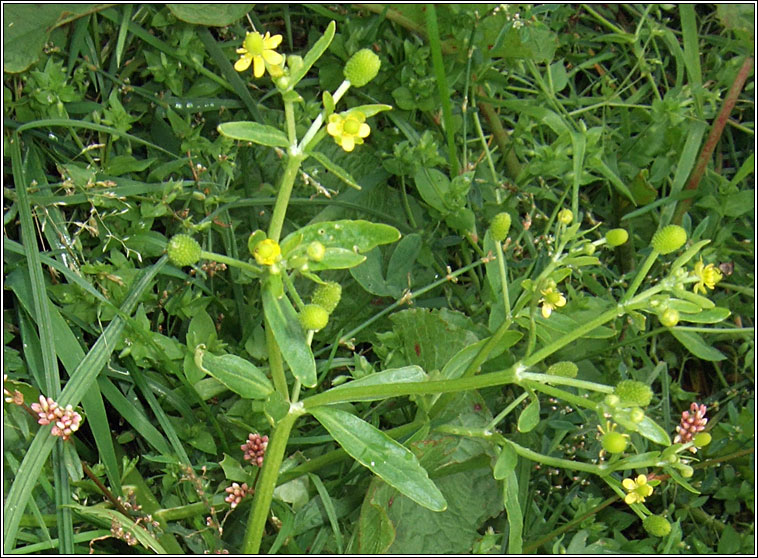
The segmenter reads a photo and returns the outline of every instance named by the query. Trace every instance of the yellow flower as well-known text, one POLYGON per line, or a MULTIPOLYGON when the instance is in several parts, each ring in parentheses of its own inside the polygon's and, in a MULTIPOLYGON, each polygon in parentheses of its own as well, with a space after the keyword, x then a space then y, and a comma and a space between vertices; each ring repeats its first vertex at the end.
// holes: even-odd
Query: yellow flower
POLYGON ((555 287, 549 287, 541 291, 543 298, 539 300, 542 304, 541 312, 544 318, 549 318, 553 310, 558 307, 562 307, 566 305, 566 298, 558 291, 553 288, 555 287))
POLYGON ((645 502, 645 498, 651 495, 653 491, 653 487, 647 483, 647 477, 641 474, 634 480, 630 478, 624 479, 622 482, 623 487, 627 490, 628 494, 624 497, 627 504, 641 503, 645 502))
POLYGON ((335 138, 335 142, 339 145, 347 152, 351 152, 355 146, 363 143, 363 138, 367 137, 370 133, 370 129, 369 125, 365 123, 366 117, 361 111, 353 111, 348 113, 336 114, 331 114, 328 119, 327 132, 335 138))
POLYGON ((279 258, 281 253, 281 249, 277 242, 271 239, 265 239, 257 244, 254 250, 253 254, 258 264, 263 265, 273 265, 279 258))
POLYGON ((694 274, 699 280, 694 286, 693 291, 696 293, 701 292, 704 294, 707 292, 705 286, 712 290, 713 290, 715 286, 723 277, 722 273, 712 264, 704 265, 701 259, 700 261, 695 264, 693 272, 694 274))
POLYGON ((281 66, 284 60, 283 56, 274 50, 282 42, 282 36, 277 34, 271 37, 269 31, 263 36, 257 32, 248 32, 241 48, 236 50, 241 56, 234 66, 236 71, 242 72, 248 69, 252 63, 255 77, 258 78, 262 76, 267 65, 271 66, 281 66))

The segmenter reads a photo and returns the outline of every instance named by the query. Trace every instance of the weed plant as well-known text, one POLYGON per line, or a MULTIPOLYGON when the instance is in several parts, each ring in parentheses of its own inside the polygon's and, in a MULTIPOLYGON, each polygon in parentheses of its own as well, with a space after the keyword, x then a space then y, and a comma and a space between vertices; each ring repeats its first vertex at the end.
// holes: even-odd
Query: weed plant
POLYGON ((5 553, 553 553, 754 553, 754 154, 753 5, 493 5, 82 4, 4 5, 4 319, 3 548, 5 553))

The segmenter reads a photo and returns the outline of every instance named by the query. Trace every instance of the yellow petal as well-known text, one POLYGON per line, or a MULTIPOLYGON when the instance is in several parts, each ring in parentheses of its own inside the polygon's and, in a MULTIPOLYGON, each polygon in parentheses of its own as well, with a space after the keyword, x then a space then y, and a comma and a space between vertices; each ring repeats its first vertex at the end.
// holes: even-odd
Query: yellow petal
POLYGON ((243 55, 234 65, 235 71, 242 72, 248 69, 252 61, 252 57, 248 55, 243 55))
POLYGON ((282 35, 278 34, 271 37, 268 31, 263 40, 263 44, 265 49, 273 49, 277 48, 282 41, 282 35))
POLYGON ((264 50, 262 54, 264 60, 268 63, 272 65, 280 65, 283 61, 283 56, 280 54, 272 50, 264 50))
POLYGON ((552 306, 548 304, 543 304, 541 309, 542 315, 545 319, 549 318, 552 312, 552 306))
POLYGON ((264 60, 262 56, 253 56, 254 72, 254 76, 259 79, 264 73, 265 69, 265 65, 264 60))
POLYGON ((347 152, 349 152, 353 151, 355 144, 354 140, 352 136, 343 136, 341 145, 343 149, 347 152))
POLYGON ((327 128, 326 127, 328 134, 329 134, 336 137, 341 135, 340 125, 336 122, 333 121, 328 123, 327 128))
POLYGON ((623 479, 622 484, 625 489, 629 491, 633 490, 637 487, 635 483, 632 479, 626 478, 627 479, 623 479))
POLYGON ((647 483, 647 479, 646 475, 641 474, 637 477, 636 481, 637 485, 644 485, 647 483))
POLYGON ((638 501, 638 497, 636 493, 629 493, 631 494, 627 494, 624 500, 625 502, 626 503, 630 505, 635 503, 638 501))
POLYGON ((362 123, 360 126, 359 130, 357 135, 362 138, 363 138, 367 137, 370 133, 370 127, 368 124, 362 123))
POLYGON ((560 307, 562 307, 566 305, 566 298, 562 295, 560 295, 559 299, 555 302, 555 306, 560 307))
POLYGON ((239 48, 237 48, 236 51, 239 54, 243 54, 247 53, 247 49, 243 47, 239 48))

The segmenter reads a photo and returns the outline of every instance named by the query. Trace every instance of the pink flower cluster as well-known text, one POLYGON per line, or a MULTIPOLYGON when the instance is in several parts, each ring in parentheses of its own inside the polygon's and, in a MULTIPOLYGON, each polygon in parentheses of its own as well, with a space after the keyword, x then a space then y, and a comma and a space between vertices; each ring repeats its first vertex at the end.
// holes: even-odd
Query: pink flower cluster
POLYGON ((79 428, 82 418, 80 414, 73 410, 71 404, 62 409, 52 398, 40 395, 39 402, 31 405, 32 410, 39 415, 38 424, 43 425, 54 424, 51 433, 54 436, 60 436, 65 442, 79 428))
POLYGON ((696 434, 704 430, 708 420, 705 416, 707 409, 704 404, 699 405, 693 401, 689 411, 683 411, 680 423, 676 428, 677 434, 673 443, 686 443, 691 441, 696 434))
POLYGON ((262 466, 264 456, 268 443, 269 439, 267 435, 262 436, 250 433, 245 444, 241 445, 240 447, 244 452, 244 459, 251 462, 252 465, 262 466))
POLYGON ((229 494, 224 500, 230 504, 231 509, 235 508, 249 492, 248 484, 244 483, 240 486, 238 483, 234 482, 231 486, 226 488, 225 491, 229 494))

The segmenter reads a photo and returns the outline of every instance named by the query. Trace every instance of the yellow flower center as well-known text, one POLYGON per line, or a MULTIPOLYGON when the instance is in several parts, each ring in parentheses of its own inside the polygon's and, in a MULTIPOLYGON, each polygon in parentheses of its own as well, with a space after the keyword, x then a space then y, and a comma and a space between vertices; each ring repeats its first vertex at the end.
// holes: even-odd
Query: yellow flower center
POLYGON ((259 243, 254 250, 254 256, 258 264, 263 265, 273 265, 281 253, 281 248, 273 239, 266 239, 259 243))
POLYGON ((248 33, 244 41, 244 47, 247 51, 249 53, 253 55, 261 55, 264 49, 264 37, 259 33, 255 32, 253 33, 248 33))

